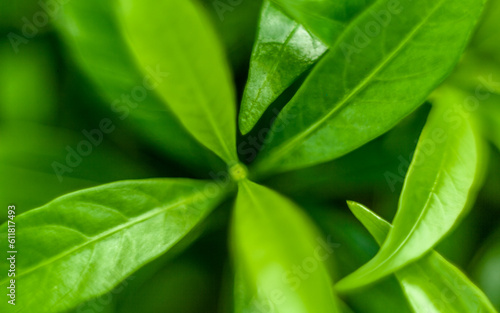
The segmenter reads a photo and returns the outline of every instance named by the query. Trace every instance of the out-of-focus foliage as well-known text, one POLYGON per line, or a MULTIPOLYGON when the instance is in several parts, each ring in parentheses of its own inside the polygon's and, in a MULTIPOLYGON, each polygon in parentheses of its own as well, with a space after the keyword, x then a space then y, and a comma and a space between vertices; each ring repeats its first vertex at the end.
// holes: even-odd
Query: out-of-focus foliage
MULTIPOLYGON (((500 1, 320 0, 168 0, 150 1, 128 0, 0 0, 0 213, 0 247, 7 252, 10 220, 16 222, 16 306, 10 305, 6 294, 0 302, 0 312, 58 313, 201 312, 208 313, 429 312, 494 312, 500 308, 500 69, 500 1), (351 201, 354 217, 345 204, 346 199, 366 204, 373 212, 351 201), (443 141, 435 139, 442 132, 449 135, 443 141), (15 217, 6 209, 15 204, 15 217)), ((11 283, 4 257, 0 262, 0 284, 4 290, 11 283)))

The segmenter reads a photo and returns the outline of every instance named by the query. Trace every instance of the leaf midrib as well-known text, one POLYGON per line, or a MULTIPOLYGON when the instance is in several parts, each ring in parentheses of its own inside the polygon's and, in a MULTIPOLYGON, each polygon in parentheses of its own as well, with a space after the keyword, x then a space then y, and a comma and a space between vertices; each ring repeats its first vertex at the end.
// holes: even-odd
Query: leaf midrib
MULTIPOLYGON (((487 308, 491 312, 496 312, 491 309, 491 305, 488 300, 484 298, 481 291, 478 292, 477 287, 473 284, 471 285, 470 281, 463 273, 457 272, 457 268, 436 251, 433 248, 428 254, 421 259, 411 264, 406 268, 400 271, 394 272, 400 284, 404 284, 406 278, 405 271, 414 272, 410 269, 413 267, 421 271, 421 272, 426 278, 423 280, 432 281, 433 276, 429 274, 423 262, 429 262, 435 259, 435 260, 439 266, 446 267, 454 271, 459 275, 459 279, 465 283, 468 289, 475 293, 473 294, 480 298, 479 306, 487 308)), ((387 231, 389 231, 394 227, 389 223, 370 211, 365 210, 363 214, 370 214, 368 219, 363 216, 364 215, 358 216, 356 213, 354 214, 357 218, 365 227, 373 237, 377 240, 377 237, 374 236, 373 228, 367 227, 368 222, 378 228, 381 227, 388 227, 387 231), (377 219, 380 224, 372 223, 372 219, 377 219)), ((450 285, 448 281, 444 278, 443 282, 455 295, 459 295, 454 291, 454 286, 450 285)), ((461 298, 459 298, 460 303, 462 303, 462 308, 467 307, 465 300, 461 298)), ((437 271, 436 266, 429 264, 433 270, 437 271)), ((387 238, 387 234, 384 238, 379 238, 383 241, 387 238)), ((382 246, 379 242, 377 246, 382 246)))
MULTIPOLYGON (((437 186, 443 172, 444 172, 443 165, 447 159, 448 153, 449 150, 447 148, 452 140, 450 140, 445 143, 445 151, 439 165, 437 174, 428 196, 421 212, 417 219, 412 228, 405 237, 405 238, 396 248, 392 253, 375 267, 368 271, 359 277, 364 277, 375 271, 394 258, 395 254, 401 250, 406 242, 408 241, 415 231, 418 225, 420 225, 424 217, 427 213, 429 208, 429 204, 433 195, 435 194, 435 190, 437 186)), ((411 175, 410 171, 407 175, 411 175)), ((405 186, 403 186, 404 191, 405 186)), ((389 235, 386 237, 389 238, 389 235)))
POLYGON ((282 57, 284 51, 291 39, 295 34, 301 25, 294 21, 295 25, 288 35, 285 41, 281 46, 279 51, 277 57, 278 58, 276 62, 275 61, 273 67, 271 70, 266 76, 265 80, 264 80, 259 88, 257 95, 253 98, 252 102, 257 102, 265 86, 269 80, 271 76, 275 73, 278 66, 281 62, 281 55, 282 57))
MULTIPOLYGON (((447 0, 441 0, 429 13, 422 21, 415 26, 412 30, 389 55, 390 56, 386 58, 378 65, 345 97, 331 110, 326 115, 310 126, 304 131, 270 151, 270 157, 266 159, 272 164, 286 154, 296 146, 302 142, 302 140, 310 135, 324 124, 336 113, 344 108, 347 103, 367 86, 371 79, 388 65, 406 45, 420 30, 434 14, 443 4, 447 0)), ((346 29, 345 34, 349 33, 357 24, 352 22, 346 29)), ((330 50, 332 51, 336 51, 342 41, 340 38, 336 43, 335 47, 330 50)), ((369 14, 366 11, 363 16, 369 14)), ((295 105, 297 100, 293 101, 295 105)))
MULTIPOLYGON (((218 141, 224 152, 226 160, 224 161, 229 162, 234 161, 234 157, 228 146, 226 141, 211 113, 212 112, 207 106, 208 102, 205 93, 204 84, 202 84, 190 62, 187 57, 184 53, 177 53, 182 61, 186 65, 185 68, 189 70, 189 75, 198 87, 198 90, 203 90, 203 96, 200 97, 198 91, 196 94, 202 105, 200 105, 208 120, 211 127, 214 131, 218 141)), ((176 41, 178 45, 174 45, 174 47, 183 47, 182 41, 178 38, 175 31, 172 37, 176 41)), ((184 49, 176 49, 176 51, 181 51, 184 49)), ((230 133, 229 136, 233 136, 230 133)), ((232 105, 232 103, 229 104, 232 105)))
MULTIPOLYGON (((90 245, 108 237, 120 231, 145 221, 156 216, 166 212, 167 210, 183 205, 188 204, 194 201, 196 197, 200 192, 198 192, 190 198, 171 204, 165 207, 154 209, 136 218, 130 219, 129 222, 120 225, 103 232, 95 236, 91 237, 92 239, 87 241, 82 244, 78 245, 71 249, 54 257, 50 258, 44 262, 42 262, 37 265, 17 274, 16 277, 23 276, 37 270, 41 268, 49 265, 69 255, 90 245)), ((1 285, 9 280, 2 280, 0 283, 1 285)))

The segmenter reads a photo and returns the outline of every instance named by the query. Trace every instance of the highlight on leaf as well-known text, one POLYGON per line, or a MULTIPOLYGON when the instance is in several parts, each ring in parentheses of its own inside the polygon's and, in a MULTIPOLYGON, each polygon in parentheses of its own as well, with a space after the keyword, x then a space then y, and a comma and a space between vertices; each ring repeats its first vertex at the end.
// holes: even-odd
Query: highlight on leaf
POLYGON ((359 287, 373 282, 390 274, 427 253, 444 237, 467 211, 467 203, 475 197, 476 188, 474 184, 478 176, 479 162, 479 148, 477 130, 460 108, 439 103, 434 106, 419 139, 417 147, 405 179, 398 205, 398 210, 393 221, 393 226, 377 255, 365 265, 338 283, 336 288, 343 290, 359 287))

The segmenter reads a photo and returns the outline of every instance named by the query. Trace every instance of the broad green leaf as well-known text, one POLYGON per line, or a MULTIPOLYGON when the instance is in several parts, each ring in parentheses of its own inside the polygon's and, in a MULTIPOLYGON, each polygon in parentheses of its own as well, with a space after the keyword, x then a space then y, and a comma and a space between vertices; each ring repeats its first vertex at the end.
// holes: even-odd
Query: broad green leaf
MULTIPOLYGON (((150 179, 144 180, 119 182, 84 190, 63 196, 39 208, 20 215, 15 218, 16 228, 16 249, 19 253, 16 259, 16 293, 18 301, 14 309, 5 300, 0 303, 0 311, 53 313, 66 309, 111 290, 120 282, 139 268, 167 251, 194 228, 222 199, 224 192, 221 188, 210 182, 181 179, 150 179)), ((7 238, 7 222, 0 227, 0 238, 7 238)), ((7 262, 2 262, 0 268, 6 274, 8 267, 7 262)), ((0 283, 5 286, 9 280, 6 276, 0 283)))
MULTIPOLYGON (((154 176, 155 172, 146 164, 136 162, 126 152, 116 149, 115 145, 105 140, 88 155, 77 159, 78 155, 69 152, 68 147, 74 151, 78 149, 77 144, 87 138, 81 133, 76 133, 68 129, 48 127, 36 124, 16 122, 0 125, 0 191, 0 203, 15 203, 17 207, 17 214, 39 207, 57 197, 76 190, 87 188, 114 181, 128 179, 140 179, 154 176)), ((7 220, 7 215, 0 215, 0 224, 7 220)))
MULTIPOLYGON (((99 297, 92 299, 80 304, 76 307, 72 309, 62 312, 67 313, 117 313, 115 309, 116 303, 116 293, 122 290, 124 286, 119 286, 111 291, 99 297)), ((127 282, 125 281, 122 283, 127 284, 127 282)))
POLYGON ((308 217, 303 214, 297 206, 282 196, 271 190, 245 180, 240 182, 232 224, 232 239, 235 267, 239 274, 243 275, 242 279, 247 282, 252 294, 257 294, 259 299, 265 299, 272 308, 272 312, 302 313, 311 312, 319 313, 326 312, 338 312, 327 268, 326 261, 334 250, 318 234, 308 217))
POLYGON ((405 179, 392 229, 377 255, 365 265, 338 283, 338 290, 347 290, 371 283, 391 273, 425 254, 437 244, 450 230, 464 213, 467 202, 475 197, 476 187, 474 183, 479 165, 478 155, 479 143, 475 129, 458 105, 445 105, 441 103, 434 107, 422 132, 414 155, 405 179))
MULTIPOLYGON (((395 274, 415 312, 433 312, 438 313, 445 312, 449 313, 456 312, 496 312, 489 300, 480 289, 476 286, 456 267, 450 263, 434 250, 421 259, 412 263, 395 273, 395 274)), ((353 213, 372 235, 381 246, 391 230, 391 225, 364 206, 355 202, 348 202, 349 207, 353 213)))
POLYGON ((268 0, 263 2, 258 35, 254 46, 250 63, 249 75, 242 100, 239 117, 239 127, 242 133, 246 134, 252 129, 269 105, 305 71, 310 68, 327 49, 325 45, 313 35, 309 34, 304 27, 287 16, 268 0))
POLYGON ((359 16, 346 30, 337 42, 315 67, 294 97, 281 112, 269 132, 269 137, 256 166, 256 172, 265 173, 301 168, 334 159, 355 149, 387 131, 422 103, 431 92, 450 72, 460 56, 482 9, 484 0, 454 1, 450 0, 432 1, 405 1, 379 0, 359 16))
POLYGON ((165 70, 152 64, 148 73, 141 73, 123 37, 119 26, 116 21, 114 9, 114 1, 87 0, 88 1, 70 1, 61 7, 60 16, 54 20, 68 50, 78 65, 97 87, 100 94, 113 114, 102 118, 110 118, 115 125, 124 122, 133 126, 135 131, 160 151, 179 162, 196 170, 213 168, 222 163, 216 156, 198 143, 185 129, 168 107, 158 95, 157 85, 163 82, 165 70))
POLYGON ((236 151, 235 104, 234 90, 226 60, 218 39, 205 13, 191 0, 171 0, 159 1, 120 0, 120 18, 130 48, 145 74, 150 67, 157 67, 166 73, 163 82, 158 85, 158 91, 188 131, 199 141, 228 163, 233 163, 237 161, 236 151))

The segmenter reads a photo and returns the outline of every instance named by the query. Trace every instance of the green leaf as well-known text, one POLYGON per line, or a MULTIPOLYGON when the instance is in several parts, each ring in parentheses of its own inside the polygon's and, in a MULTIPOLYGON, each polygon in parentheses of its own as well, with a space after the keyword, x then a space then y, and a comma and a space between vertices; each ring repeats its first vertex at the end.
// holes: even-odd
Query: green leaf
MULTIPOLYGON (((341 277, 346 275, 354 270, 366 262, 377 253, 378 247, 376 243, 359 223, 349 214, 340 208, 330 206, 310 206, 306 207, 319 227, 325 231, 331 237, 331 241, 338 243, 339 248, 335 250, 334 256, 337 267, 336 273, 341 277)), ((389 278, 375 285, 364 288, 342 296, 356 312, 377 313, 385 313, 389 312, 408 313, 412 312, 402 291, 395 277, 389 277, 389 278)))
POLYGON ((423 102, 434 88, 448 75, 460 57, 483 6, 483 0, 469 0, 458 2, 450 0, 432 1, 405 1, 380 0, 358 17, 346 30, 337 42, 315 67, 292 100, 282 110, 272 128, 255 170, 259 173, 282 171, 304 167, 335 159, 355 149, 390 129, 423 102))
POLYGON ((306 29, 316 35, 326 44, 331 47, 337 40, 339 35, 345 28, 348 22, 354 18, 360 11, 376 0, 353 0, 347 1, 343 0, 339 1, 331 0, 271 0, 281 8, 285 12, 289 14, 295 20, 306 27, 306 29))
MULTIPOLYGON (((411 305, 416 312, 458 312, 496 312, 489 300, 480 289, 476 286, 456 267, 450 263, 434 250, 421 259, 412 263, 395 273, 396 277, 400 283, 411 305)), ((348 201, 349 207, 358 220, 363 224, 375 239, 379 245, 382 245, 386 237, 391 232, 391 225, 364 206, 359 203, 348 201)))
POLYGON ((232 238, 235 267, 238 273, 243 275, 243 280, 247 283, 252 294, 259 295, 258 299, 267 301, 272 308, 271 312, 290 312, 299 313, 313 312, 317 313, 328 312, 338 312, 337 306, 327 268, 325 262, 334 250, 318 234, 308 217, 303 214, 298 207, 289 200, 269 189, 245 180, 240 183, 232 224, 232 238))
POLYGON ((460 216, 464 214, 467 202, 475 197, 475 187, 474 183, 479 166, 478 157, 479 144, 475 130, 458 106, 435 105, 431 112, 421 135, 413 158, 407 173, 398 206, 398 210, 393 222, 393 228, 376 256, 361 268, 339 282, 337 286, 339 290, 347 290, 371 283, 391 273, 425 254, 437 244, 450 230, 457 223, 460 216))
MULTIPOLYGON (((93 149, 92 153, 78 160, 68 152, 68 148, 77 149, 77 144, 86 138, 82 133, 77 133, 67 129, 49 127, 35 124, 15 122, 0 125, 0 188, 0 203, 15 203, 17 207, 17 214, 36 208, 57 197, 73 191, 119 180, 153 177, 156 173, 145 164, 139 163, 124 152, 119 150, 107 140, 103 140, 98 149, 93 149), (25 194, 29 189, 29 197, 25 194), (70 157, 71 164, 67 164, 70 157)), ((7 215, 0 215, 0 225, 7 219, 7 215)))
MULTIPOLYGON (((244 275, 241 270, 235 270, 234 287, 234 292, 233 296, 234 302, 234 308, 233 312, 238 313, 252 313, 275 312, 275 308, 271 298, 260 292, 254 293, 252 290, 251 284, 245 280, 244 275)), ((339 308, 339 312, 350 313, 354 312, 348 306, 339 299, 336 299, 339 308)))
POLYGON ((351 21, 373 1, 333 1, 329 0, 312 2, 308 1, 274 1, 284 7, 285 12, 289 10, 297 15, 292 14, 293 19, 284 14, 272 1, 267 0, 263 3, 259 27, 259 33, 252 54, 249 75, 242 101, 239 119, 241 133, 246 134, 251 130, 268 107, 281 94, 304 72, 311 68, 340 35, 351 21), (308 26, 308 18, 318 18, 319 34, 324 29, 328 32, 329 38, 324 41, 326 45, 314 35, 300 23, 308 26))
POLYGON ((143 72, 152 67, 158 67, 166 73, 163 82, 158 87, 158 91, 188 131, 199 141, 228 163, 233 163, 238 160, 236 155, 235 100, 234 90, 225 56, 212 26, 202 10, 191 0, 142 1, 136 0, 119 0, 121 11, 120 17, 129 45, 143 72))
POLYGON ((124 121, 134 127, 134 131, 140 135, 160 151, 179 162, 196 170, 213 168, 222 163, 215 155, 196 141, 185 129, 159 96, 157 88, 149 86, 163 82, 164 70, 152 65, 148 73, 141 73, 124 39, 115 17, 114 6, 114 1, 87 0, 89 1, 70 1, 60 8, 62 12, 59 18, 55 19, 56 25, 71 55, 75 59, 77 64, 98 88, 98 93, 107 101, 100 104, 114 112, 110 117, 115 125, 124 121))
POLYGON ((288 17, 277 8, 270 1, 266 0, 263 4, 260 20, 258 36, 254 46, 250 63, 249 75, 242 100, 239 117, 239 126, 242 133, 246 134, 252 129, 269 105, 305 71, 310 68, 327 49, 323 43, 305 30, 303 26, 288 17))
MULTIPOLYGON (((20 215, 15 218, 16 228, 16 249, 19 253, 16 258, 17 301, 14 312, 58 312, 111 290, 121 281, 151 260, 166 252, 195 227, 221 200, 224 193, 215 183, 182 179, 150 179, 144 180, 119 182, 84 190, 63 196, 39 208, 20 215)), ((0 238, 7 238, 7 222, 0 227, 0 238)), ((1 301, 0 308, 1 312, 13 310, 6 301, 1 301)), ((0 268, 6 274, 8 269, 7 262, 2 262, 0 268)), ((9 278, 1 280, 1 285, 6 286, 9 278)))
POLYGON ((239 269, 235 269, 234 282, 233 292, 234 310, 232 310, 236 313, 248 313, 271 312, 274 310, 274 305, 271 299, 267 297, 263 294, 258 292, 253 292, 251 284, 246 278, 244 272, 241 268, 239 269))

